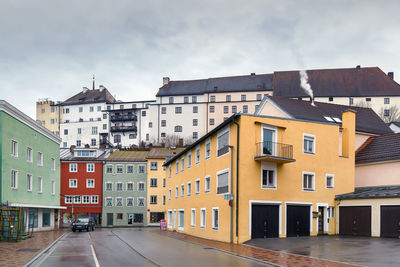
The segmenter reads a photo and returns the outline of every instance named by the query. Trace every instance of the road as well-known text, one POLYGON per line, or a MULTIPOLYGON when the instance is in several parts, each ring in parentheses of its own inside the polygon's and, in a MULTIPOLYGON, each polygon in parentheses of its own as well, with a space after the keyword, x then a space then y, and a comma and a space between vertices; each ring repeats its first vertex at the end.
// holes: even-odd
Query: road
POLYGON ((208 248, 198 245, 158 234, 150 229, 146 228, 133 228, 127 229, 123 228, 113 229, 97 229, 93 232, 72 232, 68 233, 63 237, 52 247, 34 262, 30 266, 54 266, 58 267, 71 266, 137 266, 141 267, 168 266, 174 267, 185 266, 195 267, 199 266, 232 266, 247 267, 272 266, 248 259, 236 256, 213 249, 208 248))

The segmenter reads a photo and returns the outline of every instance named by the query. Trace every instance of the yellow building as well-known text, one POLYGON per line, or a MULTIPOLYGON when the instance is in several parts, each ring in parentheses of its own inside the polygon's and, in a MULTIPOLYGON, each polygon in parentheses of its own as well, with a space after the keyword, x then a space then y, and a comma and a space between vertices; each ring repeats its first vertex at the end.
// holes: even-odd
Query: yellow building
POLYGON ((160 220, 164 219, 166 210, 165 208, 166 200, 166 183, 165 168, 163 165, 167 159, 172 157, 183 150, 183 148, 175 148, 153 147, 149 152, 147 159, 148 162, 147 167, 147 205, 148 209, 147 214, 147 219, 148 225, 159 225, 160 220))
POLYGON ((54 134, 59 135, 60 127, 59 128, 61 116, 60 109, 60 108, 55 102, 50 100, 46 98, 47 99, 39 99, 36 103, 36 121, 40 122, 42 126, 43 126, 54 133, 54 134))
POLYGON ((356 115, 357 110, 357 132, 367 132, 368 123, 372 121, 371 133, 380 128, 380 120, 372 110, 359 108, 354 111, 345 106, 320 103, 312 104, 304 101, 271 97, 265 97, 255 115, 234 115, 183 151, 166 162, 166 187, 168 191, 166 204, 168 229, 205 238, 227 242, 242 243, 252 238, 263 237, 282 237, 325 234, 335 234, 337 230, 336 220, 335 195, 354 191, 356 115))

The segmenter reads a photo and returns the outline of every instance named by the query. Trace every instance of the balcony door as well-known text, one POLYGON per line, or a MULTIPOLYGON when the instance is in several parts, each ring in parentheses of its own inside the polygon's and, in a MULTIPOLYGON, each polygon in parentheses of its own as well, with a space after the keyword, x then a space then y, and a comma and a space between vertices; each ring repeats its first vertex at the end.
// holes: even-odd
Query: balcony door
POLYGON ((276 153, 276 141, 275 143, 276 137, 276 130, 269 128, 263 127, 262 140, 263 141, 262 148, 262 154, 267 155, 275 155, 276 153))

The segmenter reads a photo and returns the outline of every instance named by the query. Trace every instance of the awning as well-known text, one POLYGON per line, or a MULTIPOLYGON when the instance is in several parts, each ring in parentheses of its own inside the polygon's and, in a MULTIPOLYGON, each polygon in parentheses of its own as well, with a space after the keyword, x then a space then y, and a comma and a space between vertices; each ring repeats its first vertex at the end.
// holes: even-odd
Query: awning
POLYGON ((52 206, 44 205, 30 204, 14 203, 10 203, 9 206, 15 207, 19 207, 36 208, 40 208, 57 209, 67 209, 67 207, 59 206, 52 206))

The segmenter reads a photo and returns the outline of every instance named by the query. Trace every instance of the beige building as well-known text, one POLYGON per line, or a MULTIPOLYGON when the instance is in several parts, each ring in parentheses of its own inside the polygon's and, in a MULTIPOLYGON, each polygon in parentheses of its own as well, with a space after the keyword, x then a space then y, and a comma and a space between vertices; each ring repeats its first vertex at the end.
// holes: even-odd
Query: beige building
POLYGON ((36 103, 36 121, 40 122, 40 124, 55 134, 59 136, 60 123, 61 117, 60 106, 56 103, 54 101, 50 100, 47 98, 43 99, 39 99, 36 103))

